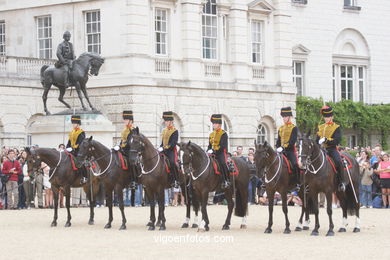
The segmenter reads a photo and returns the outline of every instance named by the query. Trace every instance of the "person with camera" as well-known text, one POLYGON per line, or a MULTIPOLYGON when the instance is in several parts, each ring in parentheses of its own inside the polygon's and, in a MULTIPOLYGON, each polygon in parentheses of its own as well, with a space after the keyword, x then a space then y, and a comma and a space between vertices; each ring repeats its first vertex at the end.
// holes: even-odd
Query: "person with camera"
POLYGON ((16 156, 15 151, 11 149, 11 150, 8 151, 8 160, 6 160, 3 164, 2 173, 8 176, 8 180, 6 183, 7 197, 7 201, 8 209, 17 209, 18 207, 18 202, 19 198, 18 193, 19 193, 18 188, 18 175, 21 175, 22 173, 20 164, 18 160, 16 160, 16 156))
POLYGON ((368 157, 368 155, 366 151, 361 151, 359 160, 358 161, 360 167, 360 171, 361 181, 359 192, 360 190, 360 199, 361 207, 364 208, 372 208, 372 186, 373 182, 371 178, 373 171, 371 167, 370 166, 370 161, 368 157))

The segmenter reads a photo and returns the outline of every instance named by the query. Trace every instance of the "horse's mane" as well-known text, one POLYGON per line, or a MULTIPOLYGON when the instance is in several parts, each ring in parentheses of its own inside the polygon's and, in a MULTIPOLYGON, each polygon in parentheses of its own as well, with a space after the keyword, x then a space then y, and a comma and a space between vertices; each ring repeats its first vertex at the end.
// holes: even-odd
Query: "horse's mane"
MULTIPOLYGON (((105 146, 105 145, 100 142, 96 140, 92 139, 92 141, 91 139, 92 145, 96 146, 95 145, 101 146, 104 150, 105 149, 109 150, 109 148, 105 146)), ((84 141, 89 141, 86 139, 84 139, 84 141)))
POLYGON ((104 61, 104 60, 99 54, 90 52, 85 52, 81 54, 78 58, 78 59, 86 57, 89 57, 94 58, 98 60, 103 63, 104 61))
POLYGON ((189 145, 193 148, 195 149, 195 151, 200 153, 204 153, 203 149, 198 145, 195 143, 191 142, 189 145))

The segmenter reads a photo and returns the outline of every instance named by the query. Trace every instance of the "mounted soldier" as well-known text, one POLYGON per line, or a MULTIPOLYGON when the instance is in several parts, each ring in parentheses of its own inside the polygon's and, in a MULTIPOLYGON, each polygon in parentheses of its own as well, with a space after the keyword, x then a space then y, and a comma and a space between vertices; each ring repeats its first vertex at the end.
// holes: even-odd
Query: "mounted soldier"
POLYGON ((228 135, 222 128, 222 114, 213 114, 211 117, 211 121, 213 125, 213 132, 210 133, 209 140, 209 144, 206 152, 210 155, 213 154, 218 162, 221 170, 221 176, 222 180, 221 189, 225 189, 231 186, 231 183, 229 177, 229 173, 227 165, 228 140, 228 135))
POLYGON ((63 67, 65 71, 66 72, 64 77, 65 87, 69 87, 70 86, 69 73, 72 69, 72 64, 76 57, 75 56, 73 46, 71 42, 70 41, 71 35, 69 31, 65 31, 63 35, 63 37, 64 41, 58 45, 56 54, 58 58, 58 60, 55 65, 58 68, 63 67))
POLYGON ((179 181, 178 170, 176 166, 177 158, 178 158, 176 146, 178 141, 179 132, 174 126, 174 119, 172 111, 167 111, 163 113, 163 119, 166 127, 162 133, 162 141, 158 151, 166 155, 169 161, 170 167, 169 165, 170 171, 170 179, 172 187, 179 188, 179 181))
POLYGON ((339 187, 339 191, 345 191, 345 185, 342 179, 342 175, 344 170, 341 157, 337 147, 340 143, 341 139, 341 126, 333 122, 333 111, 332 107, 328 106, 323 106, 321 109, 321 113, 325 121, 325 123, 318 126, 318 129, 316 141, 321 145, 323 145, 326 149, 328 154, 334 161, 337 173, 336 174, 336 180, 339 187))
POLYGON ((290 161, 297 185, 295 189, 298 192, 300 188, 300 172, 297 162, 296 144, 298 133, 298 129, 292 122, 293 115, 291 107, 282 107, 280 115, 282 116, 284 124, 279 128, 278 132, 278 136, 276 144, 277 149, 275 150, 279 153, 283 153, 288 159, 290 161))
MULTIPOLYGON (((72 115, 71 118, 72 128, 73 128, 71 132, 69 134, 69 139, 66 147, 66 151, 70 153, 76 158, 78 154, 79 148, 79 146, 82 142, 85 139, 86 135, 85 131, 80 127, 81 125, 81 117, 78 115, 72 115)), ((87 174, 86 170, 84 166, 82 166, 76 171, 82 176, 81 179, 81 184, 83 184, 87 183, 87 174)))

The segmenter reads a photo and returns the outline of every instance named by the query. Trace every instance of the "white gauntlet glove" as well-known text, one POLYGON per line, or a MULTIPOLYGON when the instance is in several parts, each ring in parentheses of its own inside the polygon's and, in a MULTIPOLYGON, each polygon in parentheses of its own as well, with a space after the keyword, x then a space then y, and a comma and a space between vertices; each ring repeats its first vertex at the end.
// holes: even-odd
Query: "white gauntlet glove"
POLYGON ((113 149, 116 151, 119 151, 120 149, 119 145, 115 145, 113 149))
POLYGON ((208 154, 212 154, 213 152, 212 148, 211 150, 210 148, 207 152, 208 154))
POLYGON ((324 137, 320 139, 319 142, 320 146, 322 144, 326 141, 326 138, 324 137))
POLYGON ((69 147, 67 148, 66 149, 67 152, 72 152, 74 150, 70 147, 69 147))
POLYGON ((162 152, 164 150, 163 147, 159 147, 157 150, 159 151, 157 152, 162 152))
POLYGON ((279 147, 275 150, 279 153, 280 153, 284 150, 283 147, 279 147))

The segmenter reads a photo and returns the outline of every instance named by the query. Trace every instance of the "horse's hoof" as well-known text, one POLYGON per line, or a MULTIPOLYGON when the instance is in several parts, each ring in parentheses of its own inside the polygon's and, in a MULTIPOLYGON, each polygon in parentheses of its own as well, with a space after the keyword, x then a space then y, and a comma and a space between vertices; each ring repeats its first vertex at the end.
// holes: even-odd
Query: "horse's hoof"
POLYGON ((303 230, 309 230, 309 227, 307 226, 303 226, 303 230))
POLYGON ((149 226, 148 230, 151 231, 155 230, 155 226, 149 226))
POLYGON ((88 225, 94 225, 94 220, 89 220, 88 225))
POLYGON ((209 231, 209 226, 205 226, 205 231, 209 231))
POLYGON ((152 226, 154 224, 150 221, 145 225, 148 226, 152 226))
POLYGON ((291 232, 291 230, 287 228, 286 228, 283 233, 286 234, 290 234, 291 232))
POLYGON ((46 115, 48 116, 52 114, 48 111, 46 111, 46 115))
POLYGON ((187 223, 183 223, 181 227, 182 228, 188 228, 189 226, 189 224, 187 223))
POLYGON ((166 229, 165 225, 161 225, 159 229, 161 231, 167 230, 166 229))
POLYGON ((317 231, 312 231, 311 234, 311 236, 318 236, 319 234, 319 232, 317 231))
POLYGON ((345 228, 341 228, 337 231, 340 232, 346 232, 346 229, 345 228))
POLYGON ((230 229, 229 225, 225 225, 227 224, 223 225, 222 230, 229 230, 230 229))
POLYGON ((162 226, 161 225, 161 222, 157 222, 156 225, 158 227, 162 226))
POLYGON ((120 230, 126 230, 126 225, 122 224, 119 229, 120 230))
POLYGON ((355 227, 353 230, 354 233, 356 233, 360 232, 360 228, 355 227))
POLYGON ((301 227, 297 227, 296 226, 295 231, 299 231, 297 232, 302 231, 302 228, 301 227))
POLYGON ((70 227, 71 226, 71 222, 66 222, 65 227, 70 227))
POLYGON ((240 229, 246 229, 247 227, 247 225, 241 224, 240 229))
POLYGON ((334 236, 334 232, 332 231, 328 231, 326 235, 327 236, 334 236))
POLYGON ((270 228, 266 228, 266 229, 264 233, 268 234, 272 233, 272 229, 270 228))
POLYGON ((51 225, 51 227, 56 227, 57 226, 57 222, 52 222, 51 225))
POLYGON ((111 228, 111 224, 106 224, 104 228, 106 229, 110 229, 111 228))
POLYGON ((198 224, 193 223, 192 226, 192 228, 198 228, 198 224))

